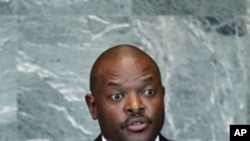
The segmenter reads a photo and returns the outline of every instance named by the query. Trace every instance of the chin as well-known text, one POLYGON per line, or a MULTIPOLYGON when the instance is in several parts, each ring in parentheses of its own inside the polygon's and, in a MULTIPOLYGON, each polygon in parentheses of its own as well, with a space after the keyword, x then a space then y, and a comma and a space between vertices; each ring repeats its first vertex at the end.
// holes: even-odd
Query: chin
POLYGON ((118 140, 121 141, 151 141, 155 140, 156 137, 153 137, 153 135, 145 132, 143 133, 144 132, 140 133, 136 133, 128 135, 123 139, 125 140, 118 140))
POLYGON ((134 136, 132 137, 125 138, 127 139, 123 141, 152 141, 155 139, 148 138, 144 136, 134 136))

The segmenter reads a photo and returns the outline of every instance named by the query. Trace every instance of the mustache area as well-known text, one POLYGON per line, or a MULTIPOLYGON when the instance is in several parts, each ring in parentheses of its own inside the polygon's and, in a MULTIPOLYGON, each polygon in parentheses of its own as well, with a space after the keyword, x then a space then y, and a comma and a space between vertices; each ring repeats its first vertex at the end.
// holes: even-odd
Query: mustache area
POLYGON ((140 116, 142 117, 133 117, 128 119, 123 123, 121 125, 121 129, 124 129, 131 125, 137 124, 140 123, 144 123, 151 124, 154 122, 152 120, 146 117, 140 116))

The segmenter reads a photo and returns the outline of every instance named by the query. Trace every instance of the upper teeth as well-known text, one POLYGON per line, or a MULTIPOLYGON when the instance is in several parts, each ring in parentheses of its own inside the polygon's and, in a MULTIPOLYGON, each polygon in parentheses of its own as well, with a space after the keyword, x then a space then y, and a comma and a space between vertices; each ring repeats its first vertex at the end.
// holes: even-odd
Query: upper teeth
POLYGON ((142 123, 140 122, 137 122, 133 123, 133 125, 138 125, 142 123))

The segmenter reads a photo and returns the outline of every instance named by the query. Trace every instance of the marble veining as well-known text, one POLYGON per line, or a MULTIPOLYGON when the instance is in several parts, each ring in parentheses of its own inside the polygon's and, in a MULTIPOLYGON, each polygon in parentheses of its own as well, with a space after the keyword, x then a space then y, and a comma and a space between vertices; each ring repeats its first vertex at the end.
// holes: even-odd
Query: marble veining
POLYGON ((110 47, 117 44, 134 44, 148 53, 155 59, 161 70, 163 83, 166 88, 165 103, 165 122, 162 134, 173 140, 182 141, 229 141, 229 124, 250 124, 250 97, 248 88, 250 68, 249 59, 250 31, 249 0, 225 0, 223 4, 219 0, 207 1, 203 0, 187 1, 174 1, 170 0, 148 1, 130 0, 126 1, 118 0, 67 0, 63 2, 56 0, 51 1, 31 0, 0 0, 0 81, 0 141, 92 141, 100 132, 97 121, 93 121, 90 116, 83 96, 89 92, 89 72, 94 61, 101 52, 110 47))

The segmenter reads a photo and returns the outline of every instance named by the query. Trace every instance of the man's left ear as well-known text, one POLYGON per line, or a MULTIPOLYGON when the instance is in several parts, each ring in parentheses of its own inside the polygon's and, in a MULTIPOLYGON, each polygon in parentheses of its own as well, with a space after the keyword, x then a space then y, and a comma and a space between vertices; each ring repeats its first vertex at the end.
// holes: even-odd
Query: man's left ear
POLYGON ((94 94, 86 94, 85 99, 86 102, 90 113, 93 119, 96 120, 98 118, 97 113, 96 103, 95 98, 93 95, 94 94))

